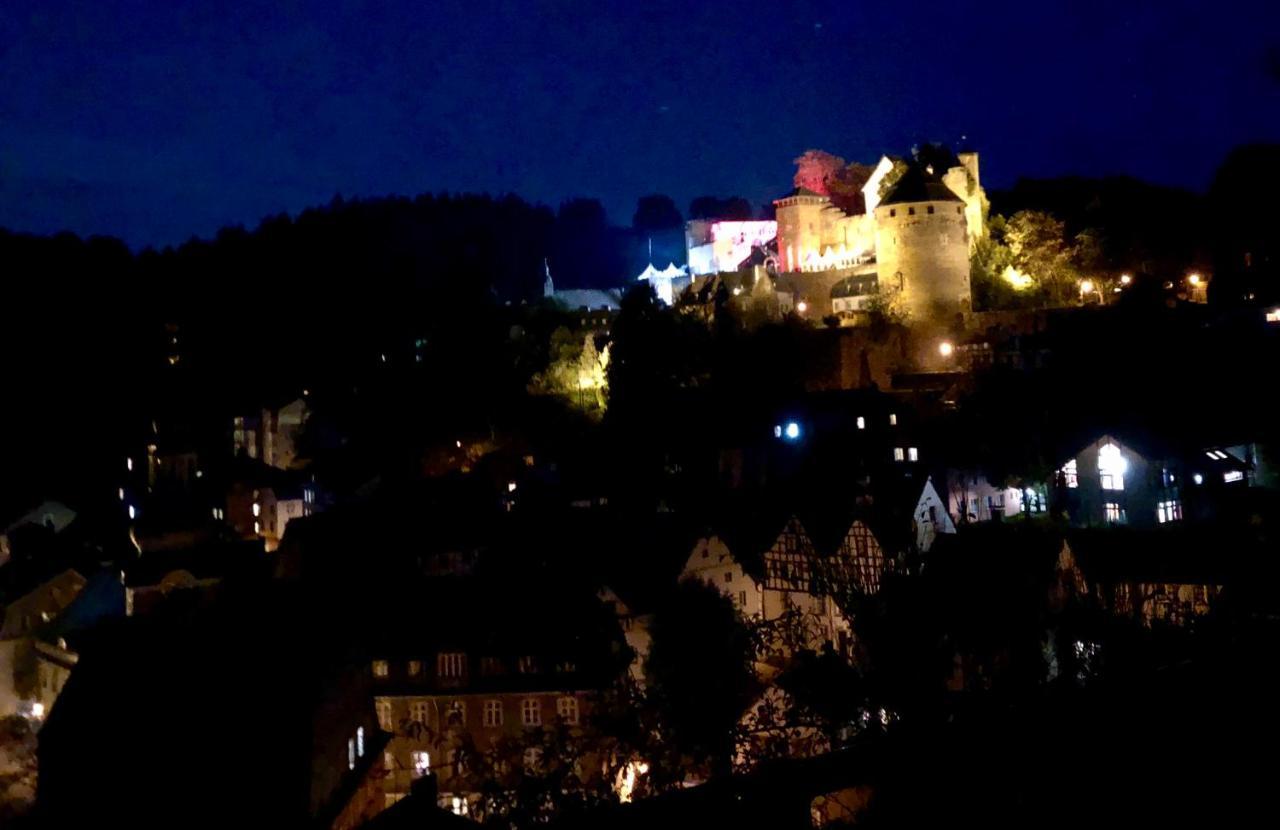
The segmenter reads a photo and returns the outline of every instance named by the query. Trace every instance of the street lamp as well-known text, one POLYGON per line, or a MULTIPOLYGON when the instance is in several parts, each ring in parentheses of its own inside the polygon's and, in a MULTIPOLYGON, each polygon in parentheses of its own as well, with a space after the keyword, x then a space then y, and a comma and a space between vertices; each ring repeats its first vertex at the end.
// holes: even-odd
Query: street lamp
POLYGON ((1132 281, 1131 275, 1127 274, 1122 274, 1120 277, 1120 283, 1125 286, 1129 285, 1132 281))
POLYGON ((953 354, 954 348, 953 344, 948 341, 943 341, 938 345, 939 354, 943 357, 949 357, 953 354))
POLYGON ((1201 276, 1197 273, 1193 273, 1188 276, 1189 283, 1193 286, 1199 285, 1201 280, 1201 276))
POLYGON ((799 313, 803 314, 808 310, 808 305, 805 301, 801 301, 797 304, 796 308, 799 313))

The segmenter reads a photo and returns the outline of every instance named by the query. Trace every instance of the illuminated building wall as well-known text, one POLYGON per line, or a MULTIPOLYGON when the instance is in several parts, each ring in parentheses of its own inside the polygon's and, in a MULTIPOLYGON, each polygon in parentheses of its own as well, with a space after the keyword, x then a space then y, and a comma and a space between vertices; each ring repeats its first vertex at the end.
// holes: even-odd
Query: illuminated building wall
POLYGON ((948 319, 970 308, 969 247, 964 202, 948 200, 880 205, 875 209, 877 265, 880 290, 901 290, 904 305, 913 319, 948 319))
POLYGON ((686 242, 690 275, 704 275, 735 270, 751 253, 753 247, 762 246, 777 237, 778 222, 770 220, 734 221, 718 221, 694 220, 686 224, 686 242))

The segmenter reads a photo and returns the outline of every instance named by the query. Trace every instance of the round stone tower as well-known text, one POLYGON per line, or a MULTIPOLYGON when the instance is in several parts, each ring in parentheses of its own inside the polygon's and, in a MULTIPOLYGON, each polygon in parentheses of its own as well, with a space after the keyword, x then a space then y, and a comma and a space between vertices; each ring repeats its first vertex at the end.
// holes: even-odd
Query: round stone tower
POLYGON ((900 291, 904 307, 916 322, 952 322, 958 313, 967 313, 971 306, 969 250, 965 202, 936 176, 914 165, 907 170, 875 209, 877 272, 880 291, 900 291))

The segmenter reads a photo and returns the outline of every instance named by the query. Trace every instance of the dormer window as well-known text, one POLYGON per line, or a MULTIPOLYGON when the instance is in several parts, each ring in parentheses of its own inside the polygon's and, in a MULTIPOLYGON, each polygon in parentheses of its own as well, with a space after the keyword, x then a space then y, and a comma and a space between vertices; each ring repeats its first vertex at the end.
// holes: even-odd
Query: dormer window
POLYGON ((385 660, 374 660, 372 666, 373 674, 375 678, 384 679, 389 676, 389 663, 385 660))
POLYGON ((1109 442, 1101 447, 1098 454, 1098 467, 1102 490, 1124 491, 1124 476, 1127 469, 1127 462, 1118 446, 1109 442))
POLYGON ((461 652, 440 652, 437 657, 437 675, 441 678, 460 678, 465 676, 466 670, 466 654, 461 652))
POLYGON ((517 665, 518 673, 525 674, 533 674, 538 672, 538 666, 536 657, 527 655, 519 658, 517 665))

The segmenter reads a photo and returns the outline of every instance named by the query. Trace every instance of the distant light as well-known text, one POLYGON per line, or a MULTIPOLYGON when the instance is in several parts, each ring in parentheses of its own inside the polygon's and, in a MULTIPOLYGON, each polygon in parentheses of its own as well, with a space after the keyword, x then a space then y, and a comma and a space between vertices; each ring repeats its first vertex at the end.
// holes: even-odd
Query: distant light
POLYGON ((387 363, 387 357, 384 353, 380 355, 381 362, 385 363, 386 361, 387 363))
POLYGON ((517 488, 517 483, 514 481, 509 481, 507 484, 507 492, 514 492, 517 488))
POLYGON ((789 440, 796 440, 800 437, 801 433, 800 425, 796 422, 792 421, 787 423, 784 430, 785 437, 789 440))
POLYGON ((1120 283, 1125 286, 1129 285, 1132 281, 1131 275, 1127 274, 1122 274, 1120 277, 1120 283))
POLYGON ((364 729, 362 725, 356 729, 356 749, 358 757, 363 757, 365 752, 364 737, 364 729))
POLYGON ((203 477, 203 471, 201 470, 197 470, 194 476, 198 479, 203 477))
POLYGON ((302 389, 302 394, 304 397, 309 396, 310 392, 309 393, 309 389, 302 389))
POLYGON ((43 719, 45 712, 45 708, 43 703, 39 702, 34 702, 31 706, 31 714, 34 719, 43 719))
POLYGON ((259 503, 255 502, 252 506, 252 513, 254 517, 259 517, 261 514, 261 507, 259 503))
POLYGON ((798 312, 802 314, 806 312, 808 308, 808 304, 804 301, 800 301, 796 307, 798 312))
POLYGON ((261 526, 259 521, 254 521, 253 528, 253 532, 256 536, 261 534, 261 526))
POLYGON ((897 417, 895 413, 890 413, 889 418, 889 423, 892 427, 897 425, 897 417))
POLYGON ((128 515, 131 520, 135 519, 137 514, 136 509, 134 505, 128 505, 128 515))
POLYGON ((1082 294, 1089 294, 1095 289, 1092 280, 1086 279, 1081 281, 1080 286, 1080 290, 1082 294))
POLYGON ((456 440, 455 443, 456 448, 462 449, 462 443, 460 440, 456 440))
POLYGON ((858 416, 856 419, 856 425, 858 430, 864 430, 866 425, 865 422, 865 418, 862 416, 858 416))
POLYGON ((1227 483, 1237 482, 1243 480, 1244 476, 1241 471, 1228 471, 1223 474, 1223 480, 1227 483))
POLYGON ((776 439, 777 438, 781 438, 782 436, 783 429, 781 425, 775 425, 773 432, 776 439))
POLYGON ((1197 273, 1193 273, 1188 276, 1188 280, 1191 285, 1199 285, 1201 281, 1201 276, 1197 273))
POLYGON ((1265 317, 1266 322, 1273 323, 1280 323, 1280 308, 1277 308, 1270 311, 1266 312, 1265 317))
POLYGON ((742 290, 740 286, 733 288, 733 295, 737 296, 741 294, 741 290, 742 290))
POLYGON ((118 494, 119 500, 124 501, 125 497, 125 492, 124 488, 118 488, 118 494))
POLYGON ((1193 480, 1195 484, 1199 485, 1203 483, 1203 476, 1199 473, 1195 473, 1193 476, 1193 480))
POLYGON ((938 345, 938 350, 941 356, 946 357, 950 357, 954 351, 954 347, 952 343, 948 341, 943 341, 938 345))
POLYGON ((131 457, 126 457, 126 467, 128 471, 133 471, 133 462, 131 457))

